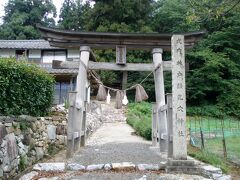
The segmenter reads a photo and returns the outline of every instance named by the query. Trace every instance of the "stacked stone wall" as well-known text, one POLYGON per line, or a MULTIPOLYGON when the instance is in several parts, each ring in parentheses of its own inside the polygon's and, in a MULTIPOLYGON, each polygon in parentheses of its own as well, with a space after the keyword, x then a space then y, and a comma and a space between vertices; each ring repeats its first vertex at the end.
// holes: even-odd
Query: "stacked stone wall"
MULTIPOLYGON (((0 116, 0 178, 7 179, 16 175, 22 170, 32 165, 44 157, 50 157, 59 150, 66 147, 67 139, 67 112, 62 106, 58 106, 51 109, 51 116, 45 117, 34 117, 23 115, 15 117, 5 116, 0 116)), ((88 136, 96 130, 102 124, 101 117, 101 109, 99 104, 93 103, 89 105, 87 116, 87 128, 86 132, 88 136)))

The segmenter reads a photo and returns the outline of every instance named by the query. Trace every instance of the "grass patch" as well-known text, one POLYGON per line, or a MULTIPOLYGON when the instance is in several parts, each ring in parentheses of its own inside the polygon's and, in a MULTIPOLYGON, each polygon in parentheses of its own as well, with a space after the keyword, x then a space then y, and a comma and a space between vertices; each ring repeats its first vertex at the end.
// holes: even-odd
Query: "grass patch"
POLYGON ((132 126, 135 130, 137 134, 143 137, 148 140, 151 140, 152 129, 151 124, 151 104, 149 103, 144 102, 142 103, 130 103, 128 107, 127 114, 127 123, 132 126))
POLYGON ((188 155, 193 157, 203 162, 210 164, 214 165, 213 166, 221 168, 224 173, 229 173, 230 169, 229 163, 222 158, 221 158, 213 153, 207 152, 208 151, 203 151, 197 148, 190 145, 188 147, 188 155))
MULTIPOLYGON (((213 117, 204 117, 197 116, 193 117, 187 117, 187 127, 192 129, 194 131, 199 132, 201 126, 204 133, 205 141, 205 147, 206 151, 200 151, 202 150, 192 146, 188 146, 188 154, 193 157, 202 161, 213 165, 222 169, 226 174, 230 170, 233 165, 231 162, 223 158, 223 150, 222 143, 221 132, 221 120, 213 117), (216 130, 217 137, 210 133, 209 138, 207 133, 210 128, 210 131, 216 130)), ((135 130, 137 134, 143 137, 148 140, 151 140, 151 134, 152 129, 151 125, 152 113, 152 104, 144 102, 142 103, 130 103, 127 110, 127 123, 132 126, 135 130)), ((234 162, 240 161, 240 136, 238 136, 238 133, 240 134, 239 127, 239 122, 235 119, 227 116, 224 120, 224 128, 226 139, 226 143, 228 154, 228 159, 234 162), (232 135, 237 131, 237 136, 232 135)))
MULTIPOLYGON (((222 124, 221 119, 212 117, 200 116, 188 116, 187 119, 187 126, 189 129, 190 127, 192 131, 199 131, 201 126, 203 131, 220 131, 221 133, 222 128, 222 124)), ((224 131, 236 131, 236 133, 238 132, 240 136, 239 128, 240 130, 240 121, 234 118, 229 117, 225 117, 223 123, 224 131)))
POLYGON ((23 121, 21 121, 20 124, 20 130, 22 131, 26 131, 27 130, 29 126, 27 122, 23 121))

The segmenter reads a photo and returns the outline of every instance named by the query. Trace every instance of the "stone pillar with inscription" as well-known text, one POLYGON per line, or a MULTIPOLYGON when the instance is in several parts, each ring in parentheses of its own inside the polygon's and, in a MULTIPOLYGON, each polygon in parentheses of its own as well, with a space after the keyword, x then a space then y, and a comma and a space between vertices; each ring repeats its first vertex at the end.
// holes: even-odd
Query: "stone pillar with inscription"
POLYGON ((172 122, 173 130, 172 128, 173 133, 172 137, 173 141, 173 159, 178 160, 186 160, 187 158, 187 153, 186 130, 186 100, 185 77, 185 57, 184 40, 184 36, 182 35, 173 35, 171 41, 172 64, 172 122))

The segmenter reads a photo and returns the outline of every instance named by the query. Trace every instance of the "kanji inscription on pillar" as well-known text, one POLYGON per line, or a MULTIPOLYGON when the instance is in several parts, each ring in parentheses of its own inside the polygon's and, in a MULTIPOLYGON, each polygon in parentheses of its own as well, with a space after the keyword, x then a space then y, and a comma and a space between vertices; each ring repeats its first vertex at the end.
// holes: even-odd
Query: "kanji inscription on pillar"
POLYGON ((187 153, 186 132, 186 100, 185 79, 185 57, 184 40, 184 36, 182 35, 173 35, 171 40, 172 66, 172 106, 173 118, 172 116, 173 122, 173 157, 174 159, 183 160, 187 159, 187 153))

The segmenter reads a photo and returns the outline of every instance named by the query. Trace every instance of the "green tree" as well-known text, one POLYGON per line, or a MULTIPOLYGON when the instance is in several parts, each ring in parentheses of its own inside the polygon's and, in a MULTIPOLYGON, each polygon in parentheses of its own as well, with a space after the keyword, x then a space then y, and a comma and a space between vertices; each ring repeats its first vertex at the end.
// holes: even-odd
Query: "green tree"
POLYGON ((161 33, 165 33, 169 32, 173 33, 182 32, 196 31, 200 29, 199 25, 194 21, 189 20, 189 6, 187 2, 187 0, 159 0, 154 4, 153 9, 153 16, 151 25, 152 25, 153 30, 158 32, 161 33))
POLYGON ((40 38, 40 35, 36 27, 37 24, 41 24, 46 26, 51 25, 51 26, 55 25, 55 22, 53 18, 48 16, 51 14, 55 17, 56 17, 56 9, 51 0, 41 0, 43 1, 35 0, 9 0, 5 7, 5 14, 3 18, 3 23, 0 28, 0 38, 3 39, 35 39, 40 38))
POLYGON ((153 0, 91 0, 95 3, 89 14, 88 12, 88 23, 86 26, 86 30, 92 31, 113 32, 147 32, 151 31, 149 24, 150 19, 151 15, 152 7, 153 0))
POLYGON ((217 104, 219 107, 224 108, 225 112, 236 116, 240 116, 240 99, 238 98, 240 94, 240 60, 239 62, 240 56, 239 50, 240 44, 240 36, 239 38, 240 25, 239 20, 240 14, 237 8, 227 15, 229 16, 222 20, 223 21, 220 29, 216 29, 211 33, 209 33, 207 37, 199 43, 199 44, 192 52, 188 53, 187 57, 190 63, 191 71, 187 79, 188 91, 189 102, 200 105, 208 103, 217 104))
POLYGON ((234 12, 239 11, 239 7, 240 1, 238 0, 206 0, 202 1, 194 0, 187 0, 187 3, 189 7, 188 16, 188 20, 191 22, 195 22, 199 24, 201 28, 203 28, 212 33, 213 32, 217 30, 219 30, 225 26, 225 21, 230 17, 232 17, 234 12))
POLYGON ((86 14, 88 13, 91 8, 89 2, 87 2, 83 4, 82 0, 65 0, 61 8, 59 17, 58 26, 61 28, 69 30, 80 30, 84 31, 84 27, 83 27, 87 22, 86 14))

